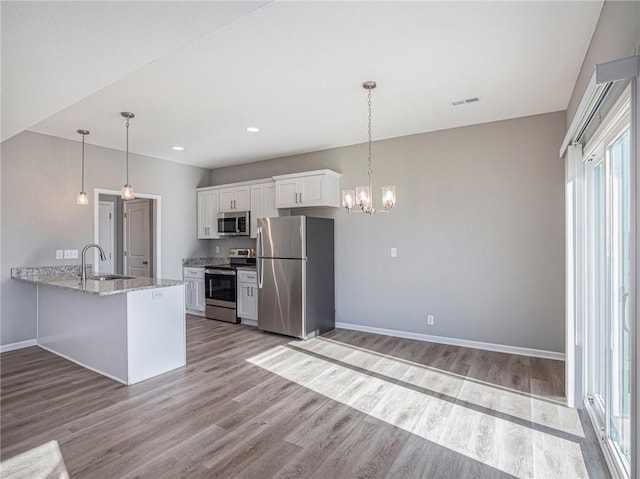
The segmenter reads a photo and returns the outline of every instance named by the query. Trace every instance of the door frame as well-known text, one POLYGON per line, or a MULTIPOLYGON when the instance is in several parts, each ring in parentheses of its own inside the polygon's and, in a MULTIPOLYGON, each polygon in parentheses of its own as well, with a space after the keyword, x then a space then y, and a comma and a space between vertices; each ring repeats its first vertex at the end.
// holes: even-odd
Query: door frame
MULTIPOLYGON (((638 455, 639 453, 637 439, 638 429, 636 423, 637 413, 635 401, 637 401, 637 377, 639 370, 636 365, 638 343, 633 336, 638 334, 638 317, 636 291, 637 291, 636 268, 638 241, 637 229, 640 225, 637 216, 636 202, 637 194, 637 155, 635 150, 633 105, 637 100, 634 80, 629 87, 625 88, 608 113, 608 117, 603 120, 603 124, 594 134, 581 153, 582 179, 587 180, 587 170, 584 166, 586 159, 598 151, 602 154, 602 161, 606 163, 606 145, 612 142, 621 132, 620 127, 629 122, 631 139, 629 199, 630 203, 630 242, 629 275, 631 296, 629 301, 630 317, 635 319, 630 331, 631 367, 630 378, 631 400, 631 421, 629 463, 630 470, 626 472, 610 438, 610 421, 609 412, 611 397, 611 378, 609 374, 610 358, 607 351, 604 358, 606 379, 604 386, 605 402, 602 416, 589 401, 589 386, 585 369, 583 379, 584 386, 583 397, 585 408, 592 424, 599 436, 602 428, 606 437, 601 438, 600 447, 611 474, 614 478, 636 477, 638 455)), ((583 270, 581 278, 576 278, 581 281, 585 300, 589 294, 586 282, 594 280, 583 270)), ((586 328, 584 326, 581 341, 585 346, 582 361, 586 363, 588 351, 586 328)), ((605 339, 609 339, 611 335, 609 319, 606 320, 605 339)), ((586 195, 587 181, 583 183, 583 194, 586 195)), ((610 300, 608 290, 605 294, 607 304, 610 300)), ((581 219, 587 222, 587 211, 581 219)), ((609 180, 605 173, 605 183, 609 180)), ((583 318, 585 325, 588 318, 583 318)), ((605 192, 607 199, 609 193, 605 192)), ((586 241, 583 235, 582 241, 586 241)), ((586 261, 586 257, 581 258, 586 261)))
POLYGON ((115 255, 116 253, 115 248, 117 241, 116 242, 115 213, 115 204, 110 201, 99 201, 99 206, 107 206, 109 209, 111 229, 111 237, 110 239, 111 243, 111 247, 110 252, 112 253, 111 262, 111 269, 110 273, 115 273, 115 267, 116 261, 115 255))
MULTIPOLYGON (((141 193, 135 192, 136 198, 145 199, 150 199, 155 200, 153 211, 153 229, 152 234, 154 270, 154 278, 158 279, 161 278, 161 200, 161 196, 155 194, 141 193)), ((122 194, 119 190, 115 190, 98 188, 94 188, 94 242, 97 242, 99 238, 99 194, 112 195, 118 195, 122 194)), ((99 261, 97 249, 94 248, 94 265, 99 261)))

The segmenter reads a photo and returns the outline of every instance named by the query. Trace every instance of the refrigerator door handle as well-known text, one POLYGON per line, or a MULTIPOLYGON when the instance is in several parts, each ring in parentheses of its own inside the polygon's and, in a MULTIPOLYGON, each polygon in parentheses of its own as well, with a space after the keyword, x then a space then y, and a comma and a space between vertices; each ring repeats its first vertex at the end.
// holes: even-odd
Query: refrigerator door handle
POLYGON ((262 229, 261 227, 257 227, 256 238, 257 238, 256 245, 257 249, 256 256, 260 258, 263 254, 263 243, 262 245, 263 238, 262 233, 262 229))
POLYGON ((263 284, 263 266, 263 261, 262 256, 264 253, 263 234, 262 227, 257 227, 257 239, 256 243, 257 249, 257 255, 258 259, 256 265, 257 270, 258 288, 262 288, 263 284))

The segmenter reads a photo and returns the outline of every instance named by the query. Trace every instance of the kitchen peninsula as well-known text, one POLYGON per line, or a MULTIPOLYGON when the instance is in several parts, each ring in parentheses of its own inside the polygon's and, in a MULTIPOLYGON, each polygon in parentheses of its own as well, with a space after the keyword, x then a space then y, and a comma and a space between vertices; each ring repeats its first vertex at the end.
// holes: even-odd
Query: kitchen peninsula
POLYGON ((184 306, 184 284, 180 281, 141 277, 104 280, 88 279, 83 283, 78 276, 80 270, 78 266, 61 267, 12 268, 12 279, 31 284, 37 288, 37 345, 87 368, 127 385, 133 384, 185 365, 186 361, 186 340, 184 306))

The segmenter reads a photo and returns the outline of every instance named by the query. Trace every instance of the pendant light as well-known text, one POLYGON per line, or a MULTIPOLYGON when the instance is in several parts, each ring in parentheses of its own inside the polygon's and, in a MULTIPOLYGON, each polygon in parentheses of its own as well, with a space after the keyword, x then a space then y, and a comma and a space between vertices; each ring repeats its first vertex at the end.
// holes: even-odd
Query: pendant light
POLYGON ((363 88, 368 91, 368 177, 369 181, 367 186, 358 186, 355 190, 351 189, 342 190, 342 204, 350 214, 352 208, 357 204, 360 208, 362 213, 370 214, 379 213, 389 213, 391 208, 396 204, 396 195, 395 186, 382 186, 382 204, 385 210, 377 210, 373 207, 372 188, 373 167, 372 166, 372 122, 371 91, 377 87, 376 81, 367 81, 362 84, 363 88))
POLYGON ((135 199, 135 196, 133 188, 129 183, 129 120, 135 117, 134 113, 126 112, 121 112, 121 116, 126 119, 126 184, 122 187, 121 192, 121 198, 124 200, 130 200, 135 199))
POLYGON ((85 154, 85 136, 91 133, 87 130, 77 130, 77 134, 78 133, 82 135, 82 187, 81 192, 77 195, 76 200, 76 204, 81 205, 88 205, 88 197, 84 189, 84 170, 85 162, 84 158, 85 154))

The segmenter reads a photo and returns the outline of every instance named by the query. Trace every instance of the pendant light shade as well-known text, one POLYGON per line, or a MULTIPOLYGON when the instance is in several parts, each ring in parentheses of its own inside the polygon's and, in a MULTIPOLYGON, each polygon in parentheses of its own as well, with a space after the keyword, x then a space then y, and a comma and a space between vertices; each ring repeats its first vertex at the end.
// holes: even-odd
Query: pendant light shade
POLYGON ((88 205, 88 197, 84 189, 84 172, 85 140, 85 136, 91 133, 87 130, 77 130, 77 134, 78 133, 82 135, 82 187, 81 192, 77 195, 76 200, 76 204, 81 205, 88 205))
POLYGON ((121 198, 124 200, 130 200, 135 199, 135 196, 133 188, 129 182, 129 120, 135 117, 134 113, 126 112, 121 112, 121 116, 126 119, 126 184, 122 187, 121 192, 121 198))
POLYGON ((373 206, 373 190, 372 179, 373 175, 372 158, 372 119, 371 96, 371 91, 377 87, 376 82, 372 81, 367 81, 362 84, 363 88, 368 91, 368 178, 369 180, 368 185, 358 186, 355 190, 351 189, 342 190, 342 204, 350 214, 352 209, 356 204, 360 209, 362 213, 370 214, 379 213, 388 213, 396 202, 396 191, 395 186, 382 186, 382 203, 384 210, 376 210, 373 206))

